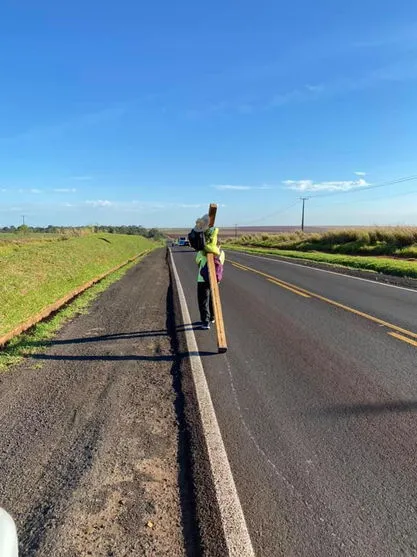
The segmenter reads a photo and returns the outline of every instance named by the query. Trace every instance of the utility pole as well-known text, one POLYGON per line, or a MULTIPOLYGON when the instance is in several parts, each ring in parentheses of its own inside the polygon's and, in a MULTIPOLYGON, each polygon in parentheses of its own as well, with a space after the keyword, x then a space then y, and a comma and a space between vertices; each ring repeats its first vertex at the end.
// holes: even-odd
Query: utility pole
POLYGON ((305 201, 309 199, 308 197, 303 197, 301 198, 302 202, 302 218, 301 227, 301 231, 304 231, 305 212, 305 201))
POLYGON ((237 237, 238 226, 236 223, 235 226, 235 240, 237 237))
POLYGON ((25 215, 22 215, 22 225, 25 225, 25 215))

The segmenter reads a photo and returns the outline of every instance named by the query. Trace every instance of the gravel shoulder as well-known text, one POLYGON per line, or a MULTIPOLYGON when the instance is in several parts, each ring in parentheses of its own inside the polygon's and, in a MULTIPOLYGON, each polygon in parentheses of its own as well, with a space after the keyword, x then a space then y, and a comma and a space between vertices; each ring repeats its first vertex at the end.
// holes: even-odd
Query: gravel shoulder
POLYGON ((198 554, 192 503, 184 454, 182 396, 179 390, 178 361, 173 349, 170 327, 169 276, 165 259, 165 251, 161 249, 150 254, 98 298, 88 314, 80 316, 63 328, 47 351, 34 354, 20 365, 0 375, 0 504, 16 518, 22 557, 82 557, 92 554, 96 557, 149 556, 177 556, 198 554))

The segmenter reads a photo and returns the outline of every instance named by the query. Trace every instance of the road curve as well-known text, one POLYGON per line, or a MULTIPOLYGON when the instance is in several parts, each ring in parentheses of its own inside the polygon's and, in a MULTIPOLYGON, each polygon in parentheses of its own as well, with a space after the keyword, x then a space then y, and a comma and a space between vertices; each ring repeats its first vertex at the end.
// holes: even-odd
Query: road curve
MULTIPOLYGON (((230 253, 221 288, 229 348, 227 355, 216 355, 215 332, 195 331, 218 420, 254 548, 258 556, 384 557, 417 555, 417 432, 417 291, 391 287, 266 258, 230 253)), ((175 248, 173 254, 192 319, 198 321, 196 302, 196 270, 192 250, 175 248)))

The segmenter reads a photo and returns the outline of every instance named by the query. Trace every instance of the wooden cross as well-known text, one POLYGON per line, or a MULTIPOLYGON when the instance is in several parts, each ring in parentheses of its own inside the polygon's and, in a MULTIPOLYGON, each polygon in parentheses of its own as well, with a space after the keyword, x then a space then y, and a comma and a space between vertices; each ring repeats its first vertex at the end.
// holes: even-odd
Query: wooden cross
MULTIPOLYGON (((217 336, 218 352, 224 354, 227 350, 227 344, 224 323, 219 288, 217 280, 214 258, 214 254, 210 253, 207 253, 207 262, 209 274, 210 287, 213 305, 217 336)), ((210 204, 209 209, 209 226, 212 227, 214 226, 217 210, 217 204, 210 204)))

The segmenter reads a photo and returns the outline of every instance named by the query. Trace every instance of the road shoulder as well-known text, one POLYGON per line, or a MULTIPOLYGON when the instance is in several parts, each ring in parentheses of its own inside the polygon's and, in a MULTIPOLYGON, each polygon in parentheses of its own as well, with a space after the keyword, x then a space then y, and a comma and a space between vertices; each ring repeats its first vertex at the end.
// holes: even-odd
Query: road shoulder
POLYGON ((0 377, 0 472, 2 476, 0 501, 17 520, 22 556, 57 556, 70 557, 92 555, 99 557, 134 555, 193 555, 197 544, 186 471, 182 469, 183 445, 181 403, 177 376, 177 356, 173 353, 170 326, 167 316, 169 281, 164 250, 158 250, 147 257, 97 299, 87 315, 80 316, 63 328, 47 351, 35 354, 0 377))

